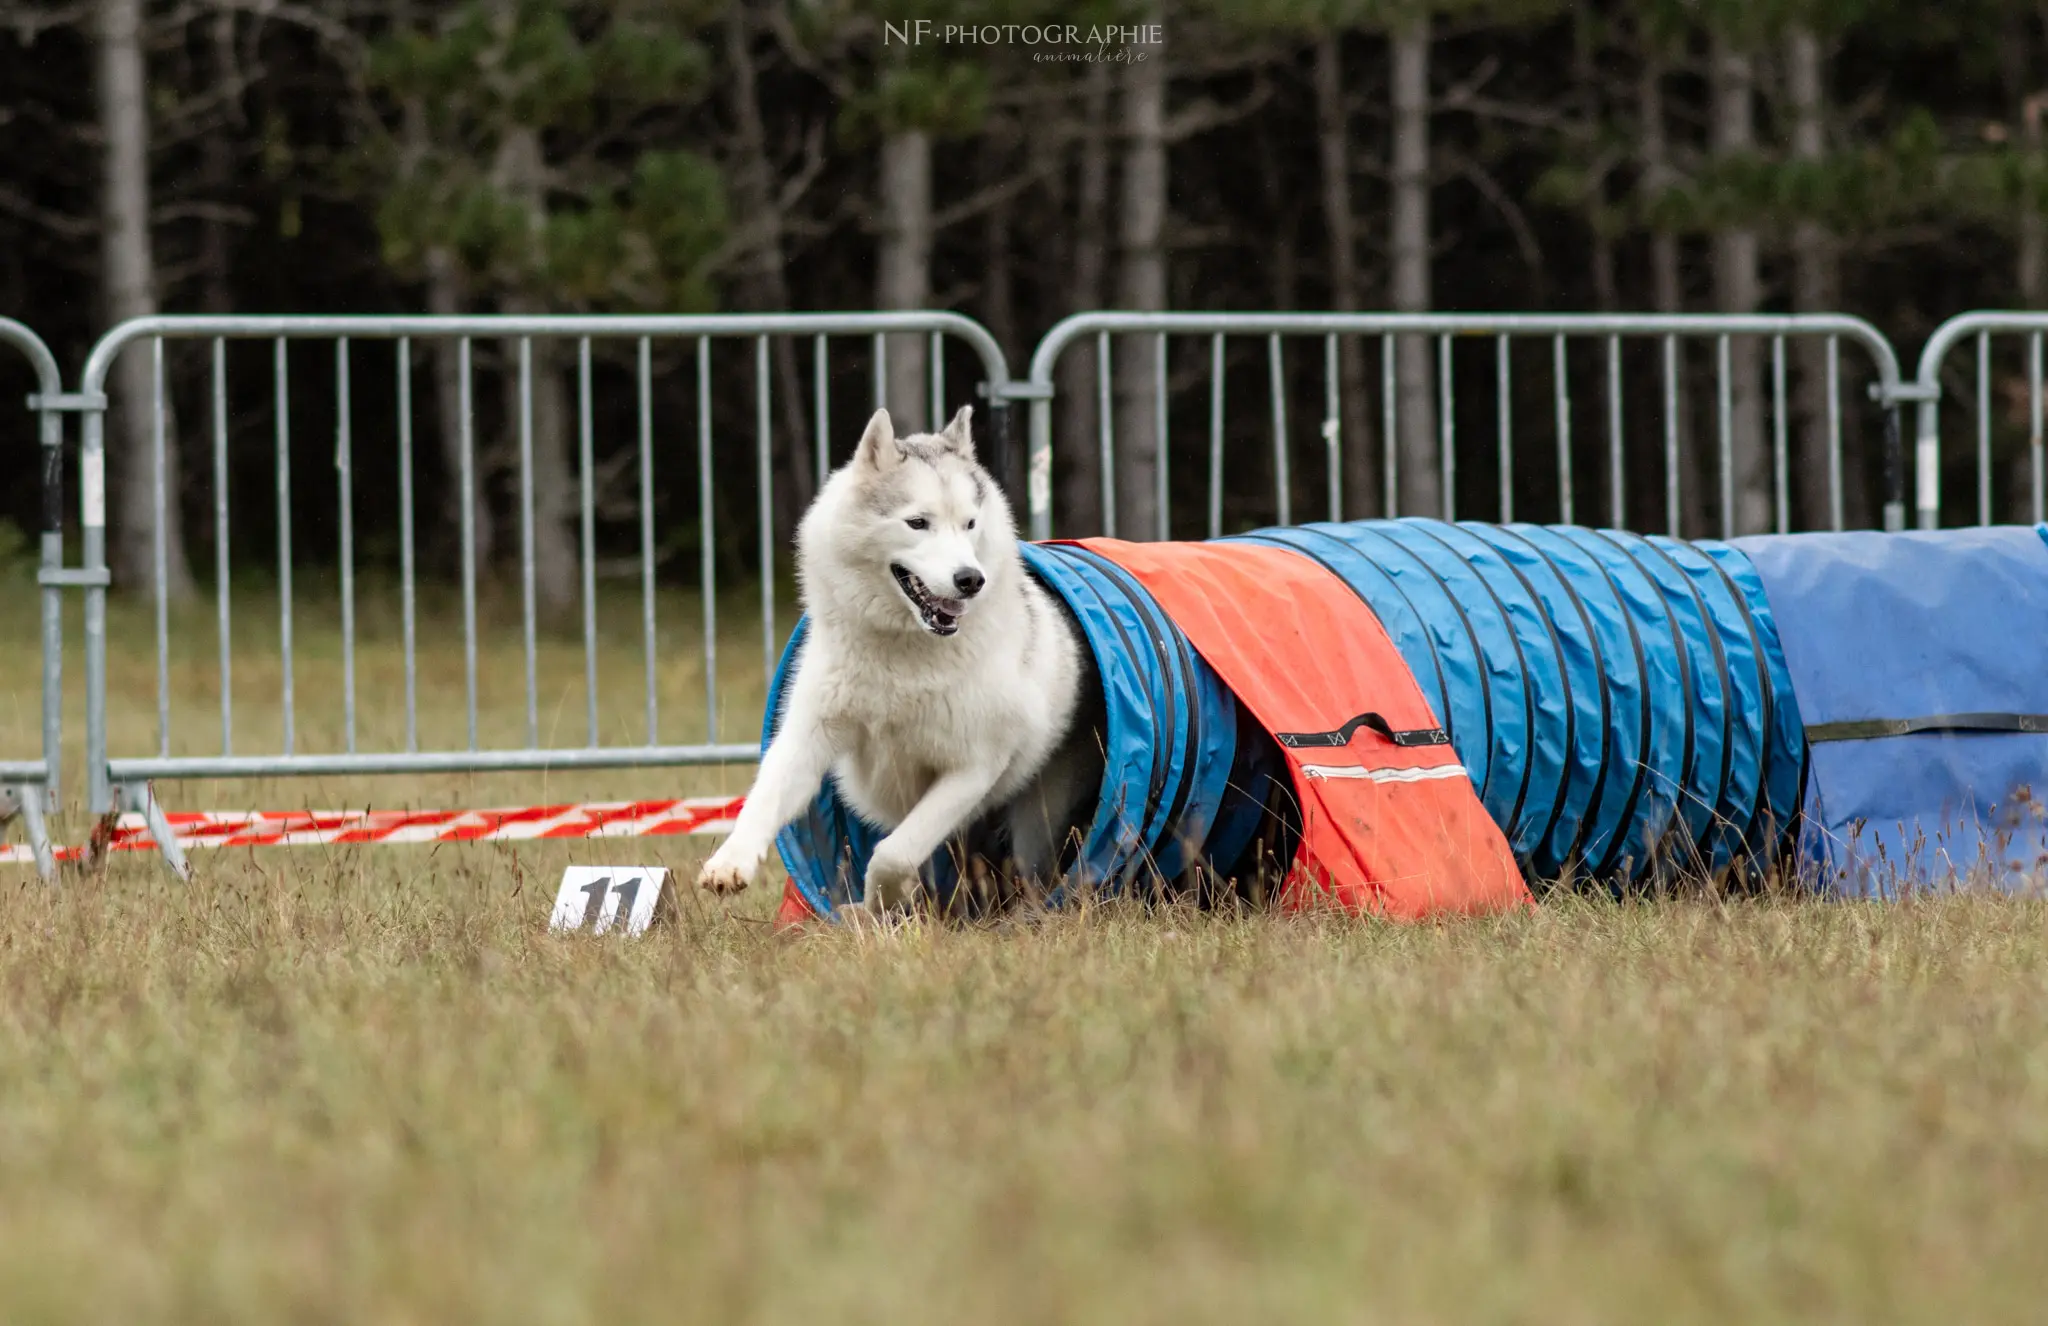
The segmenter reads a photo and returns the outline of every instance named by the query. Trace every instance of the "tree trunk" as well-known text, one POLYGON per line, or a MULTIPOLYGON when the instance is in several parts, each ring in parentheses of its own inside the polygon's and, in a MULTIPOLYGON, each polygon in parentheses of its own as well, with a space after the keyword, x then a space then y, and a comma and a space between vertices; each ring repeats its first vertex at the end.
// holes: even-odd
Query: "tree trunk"
MULTIPOLYGON (((1771 457, 1765 446, 1759 346, 1754 338, 1736 337, 1731 344, 1729 436, 1729 458, 1733 482, 1733 522, 1725 510, 1721 517, 1738 534, 1765 532, 1774 526, 1771 457)), ((1716 37, 1712 61, 1712 98, 1711 145, 1717 157, 1746 154, 1754 148, 1754 68, 1751 55, 1716 37)), ((1714 238, 1716 307, 1724 313, 1754 313, 1761 299, 1758 234, 1753 228, 1733 224, 1717 232, 1714 238)))
MULTIPOLYGON (((1663 68, 1656 60, 1646 60, 1641 76, 1639 102, 1643 191, 1653 197, 1675 184, 1675 173, 1670 163, 1662 91, 1663 68)), ((1660 227, 1652 231, 1651 268, 1654 306, 1659 313, 1683 312, 1684 300, 1677 235, 1660 227)))
MULTIPOLYGON (((2022 206, 2018 219, 2017 285, 2023 307, 2034 310, 2048 307, 2048 221, 2036 206, 2022 206)), ((2028 153, 2038 161, 2043 147, 2043 115, 2048 109, 2048 93, 2037 92, 2027 97, 2022 107, 2022 140, 2028 153)))
MULTIPOLYGON (((1427 15, 1392 35, 1393 103, 1391 263, 1390 300, 1398 312, 1422 312, 1431 308, 1430 145, 1429 78, 1431 31, 1427 15)), ((1442 515, 1432 338, 1423 337, 1402 338, 1396 352, 1400 513, 1404 515, 1442 515)))
MULTIPOLYGON (((727 84, 736 131, 736 161, 731 181, 738 216, 752 218, 763 230, 759 242, 741 262, 735 281, 740 306, 750 311, 783 312, 792 307, 787 285, 783 214, 757 93, 757 74, 751 46, 750 5, 736 2, 728 7, 725 30, 727 63, 731 74, 727 84)), ((780 407, 780 429, 770 442, 776 473, 789 479, 774 489, 775 517, 779 532, 790 535, 824 476, 814 474, 813 443, 804 406, 805 395, 792 337, 772 337, 770 350, 776 400, 780 407)))
MULTIPOLYGON (((1156 52, 1127 69, 1121 120, 1124 139, 1119 216, 1118 306, 1131 311, 1162 311, 1167 305, 1167 261, 1164 243, 1168 181, 1164 127, 1167 75, 1162 54, 1156 52)), ((1151 539, 1162 535, 1157 485, 1163 461, 1155 401, 1159 383, 1154 337, 1143 336, 1124 339, 1122 362, 1116 369, 1116 477, 1120 536, 1133 539, 1151 539)))
MULTIPOLYGON (((1017 329, 1013 285, 1013 202, 1005 197, 992 204, 985 221, 985 248, 984 309, 987 327, 1011 365, 1022 365, 1017 352, 1017 329)), ((1012 445, 1000 461, 1003 471, 995 476, 1007 494, 1023 493, 1022 449, 1014 440, 1022 435, 1024 408, 1012 406, 1012 445)))
MULTIPOLYGON (((463 420, 461 389, 461 355, 457 340, 438 336, 426 342, 433 379, 439 450, 445 485, 441 511, 443 526, 451 538, 460 539, 462 504, 460 481, 463 420)), ((461 269, 454 253, 437 246, 425 253, 427 311, 438 318, 462 315, 466 300, 461 269)), ((495 522, 480 475, 474 487, 472 505, 476 565, 487 568, 495 555, 495 522)), ((415 99, 404 105, 404 149, 410 158, 408 172, 422 171, 429 150, 424 107, 415 99)))
MULTIPOLYGON (((157 313, 150 217, 151 210, 149 117, 142 35, 142 0, 100 0, 97 6, 99 49, 98 90, 100 129, 104 141, 101 210, 102 258, 106 315, 112 324, 157 313)), ((154 372, 147 347, 138 344, 119 357, 114 392, 122 407, 112 413, 118 429, 107 438, 117 504, 110 544, 112 569, 118 583, 131 588, 151 584, 157 572, 156 484, 165 490, 162 575, 170 600, 187 599, 193 592, 181 512, 181 469, 177 436, 166 391, 162 472, 155 467, 154 372)))
MULTIPOLYGON (((551 619, 561 620, 577 604, 579 593, 579 556, 575 526, 580 514, 580 479, 571 455, 572 408, 561 345, 552 337, 535 337, 531 357, 533 548, 536 591, 541 611, 551 619)), ((506 133, 493 168, 497 187, 523 209, 536 242, 545 223, 544 164, 538 133, 522 125, 506 133)), ((516 444, 523 418, 516 344, 508 344, 504 388, 507 439, 516 444)), ((520 291, 502 299, 503 311, 514 315, 545 312, 543 302, 520 291)))
MULTIPOLYGON (((1822 338, 1804 337, 1794 342, 1797 373, 1796 404, 1796 462, 1792 468, 1797 482, 1801 521, 1804 528, 1824 529, 1833 527, 1834 500, 1829 453, 1829 396, 1826 369, 1826 343, 1822 338)), ((1821 43, 1809 29, 1795 27, 1786 34, 1786 89, 1792 117, 1791 150, 1795 161, 1818 164, 1825 156, 1825 73, 1821 43)), ((1832 312, 1839 304, 1839 268, 1835 240, 1818 221, 1797 221, 1792 232, 1793 269, 1793 308, 1801 313, 1832 312)), ((1844 524, 1864 525, 1860 487, 1852 481, 1864 471, 1848 453, 1851 440, 1847 428, 1856 411, 1839 410, 1844 429, 1842 463, 1844 524)))
MULTIPOLYGON (((440 336, 428 342, 433 373, 440 453, 446 487, 442 508, 447 532, 459 541, 462 507, 460 479, 463 425, 461 386, 461 354, 457 340, 440 336)), ((458 316, 465 311, 462 277, 453 254, 437 247, 426 254, 428 312, 438 317, 458 316)), ((480 468, 473 490, 472 507, 476 565, 488 568, 496 552, 494 519, 480 468)))
MULTIPOLYGON (((877 273, 877 307, 883 309, 920 309, 928 302, 933 234, 931 158, 930 134, 916 129, 894 131, 883 138, 880 155, 881 235, 877 273)), ((887 336, 886 404, 899 435, 926 429, 927 363, 926 338, 920 334, 887 336)))
MULTIPOLYGON (((1106 64, 1089 64, 1085 76, 1066 313, 1099 309, 1105 303, 1108 222, 1110 71, 1106 64)), ((1093 346, 1078 342, 1062 356, 1056 376, 1057 414, 1054 453, 1061 466, 1058 530, 1064 534, 1098 532, 1104 527, 1098 438, 1098 393, 1093 346)))
MULTIPOLYGON (((1342 312, 1358 311, 1363 302, 1356 252, 1356 217, 1349 179, 1350 153, 1342 67, 1342 34, 1334 31, 1323 34, 1316 45, 1314 81, 1318 121, 1322 208, 1328 242, 1332 308, 1342 312)), ((1359 337, 1340 338, 1338 444, 1341 452, 1342 512, 1353 520, 1383 514, 1379 474, 1373 447, 1365 346, 1359 337)))
MULTIPOLYGON (((1667 510, 1657 521, 1673 534, 1704 534, 1707 528, 1707 486, 1702 465, 1698 462, 1687 365, 1681 357, 1676 383, 1680 507, 1675 527, 1667 510)), ((1645 60, 1639 87, 1640 143, 1643 192, 1652 199, 1676 183, 1676 174, 1670 162, 1663 98, 1663 66, 1654 56, 1645 60)), ((1686 311, 1679 237, 1661 226, 1652 231, 1650 257, 1653 305, 1657 312, 1671 314, 1686 311)), ((1682 357, 1688 342, 1681 337, 1677 344, 1682 357)))
MULTIPOLYGON (((1595 308, 1603 313, 1615 311, 1619 304, 1615 268, 1615 245, 1606 216, 1608 177, 1604 168, 1594 179, 1584 202, 1586 222, 1590 236, 1590 273, 1595 308)), ((1589 10, 1582 6, 1575 10, 1573 75, 1575 98, 1579 104, 1579 119, 1591 139, 1597 140, 1606 123, 1600 72, 1597 66, 1596 34, 1589 10)))

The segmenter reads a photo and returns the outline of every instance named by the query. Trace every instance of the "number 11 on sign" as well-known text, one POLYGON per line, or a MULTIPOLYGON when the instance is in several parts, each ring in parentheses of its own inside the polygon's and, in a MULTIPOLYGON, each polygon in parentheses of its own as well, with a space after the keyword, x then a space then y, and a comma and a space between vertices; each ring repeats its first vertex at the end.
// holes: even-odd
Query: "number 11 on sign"
POLYGON ((551 931, 605 934, 620 929, 629 936, 639 936, 650 926, 668 873, 663 867, 570 866, 564 873, 550 920, 551 931))

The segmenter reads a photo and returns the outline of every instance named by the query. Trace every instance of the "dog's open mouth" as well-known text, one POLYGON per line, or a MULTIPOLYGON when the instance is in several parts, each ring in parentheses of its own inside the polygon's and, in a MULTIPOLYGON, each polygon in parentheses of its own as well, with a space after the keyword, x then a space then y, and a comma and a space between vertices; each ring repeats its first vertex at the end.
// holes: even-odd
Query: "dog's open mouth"
POLYGON ((918 577, 899 565, 892 564, 890 570, 903 593, 918 614, 924 629, 937 636, 949 636, 958 630, 960 620, 966 610, 966 601, 933 595, 918 577))

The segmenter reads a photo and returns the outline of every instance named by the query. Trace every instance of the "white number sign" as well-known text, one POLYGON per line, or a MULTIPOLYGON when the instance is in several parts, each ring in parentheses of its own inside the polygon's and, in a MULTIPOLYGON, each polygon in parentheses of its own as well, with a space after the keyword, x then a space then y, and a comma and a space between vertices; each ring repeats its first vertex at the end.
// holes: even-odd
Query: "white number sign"
POLYGON ((572 866, 565 870, 550 920, 551 931, 607 934, 622 924, 625 935, 640 936, 651 924, 668 872, 664 867, 613 866, 572 866))

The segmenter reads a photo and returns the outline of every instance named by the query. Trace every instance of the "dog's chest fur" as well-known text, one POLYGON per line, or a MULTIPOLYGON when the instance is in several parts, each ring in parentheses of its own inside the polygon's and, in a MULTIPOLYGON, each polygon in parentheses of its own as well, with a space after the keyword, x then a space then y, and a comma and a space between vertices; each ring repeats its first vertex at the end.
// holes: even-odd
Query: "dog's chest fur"
POLYGON ((1078 643, 1061 615, 1017 569, 997 601, 979 603, 959 636, 948 640, 898 634, 873 641, 824 621, 802 665, 822 672, 821 711, 840 755, 832 773, 843 797, 863 817, 889 828, 900 822, 938 777, 951 770, 987 763, 1003 770, 983 805, 1005 802, 1038 772, 1071 723, 1078 684, 1078 643))

